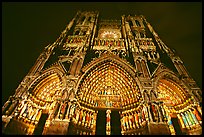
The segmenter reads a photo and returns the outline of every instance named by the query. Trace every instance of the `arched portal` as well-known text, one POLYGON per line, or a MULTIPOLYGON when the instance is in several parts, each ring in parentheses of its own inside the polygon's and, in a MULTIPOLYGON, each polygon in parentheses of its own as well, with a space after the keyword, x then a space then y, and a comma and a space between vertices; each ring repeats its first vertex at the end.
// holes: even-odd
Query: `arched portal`
POLYGON ((14 114, 15 119, 13 119, 9 124, 14 126, 8 126, 5 132, 16 134, 38 134, 36 135, 42 134, 46 120, 47 120, 50 110, 53 110, 55 105, 55 100, 63 95, 62 88, 61 76, 57 73, 53 71, 48 71, 50 72, 44 73, 37 78, 33 82, 30 87, 27 93, 29 94, 23 94, 22 97, 23 99, 19 101, 19 102, 15 109, 14 114), (19 126, 15 126, 18 125, 19 123, 19 126))
POLYGON ((157 87, 158 99, 163 101, 164 105, 165 113, 166 111, 166 116, 168 124, 171 134, 186 134, 187 131, 192 129, 193 128, 194 128, 199 124, 195 114, 194 115, 193 110, 195 110, 195 108, 190 106, 193 106, 192 98, 188 96, 188 93, 182 88, 177 83, 170 79, 166 79, 164 78, 159 80, 157 87))
POLYGON ((105 131, 101 134, 115 134, 113 133, 119 134, 116 130, 121 130, 121 123, 120 121, 122 118, 121 114, 123 109, 127 109, 134 106, 134 108, 138 107, 142 99, 138 84, 136 82, 136 78, 129 73, 127 69, 125 69, 122 65, 115 61, 108 59, 94 65, 84 76, 81 80, 78 87, 77 96, 78 100, 82 106, 92 109, 97 111, 98 115, 105 118, 99 118, 103 120, 101 124, 97 124, 99 117, 96 118, 96 134, 99 133, 100 135, 100 131, 105 131), (110 126, 113 122, 113 118, 118 120, 113 124, 118 123, 118 125, 114 125, 114 128, 110 126), (97 128, 101 128, 101 130, 97 130, 97 128), (105 125, 102 127, 100 126, 105 125))
MULTIPOLYGON (((47 75, 45 74, 44 78, 38 82, 37 82, 35 87, 30 89, 30 100, 32 101, 31 105, 33 108, 29 111, 34 111, 35 109, 42 113, 40 113, 37 118, 38 120, 38 122, 33 133, 35 135, 41 135, 43 132, 46 121, 50 110, 54 110, 54 106, 55 108, 57 106, 56 101, 59 98, 63 98, 63 93, 62 86, 63 86, 61 77, 60 76, 60 75, 55 72, 50 74, 48 73, 47 75)), ((61 116, 54 115, 54 117, 59 117, 61 116)), ((37 112, 38 111, 34 112, 37 113, 37 112)), ((33 120, 35 120, 34 118, 33 120)))

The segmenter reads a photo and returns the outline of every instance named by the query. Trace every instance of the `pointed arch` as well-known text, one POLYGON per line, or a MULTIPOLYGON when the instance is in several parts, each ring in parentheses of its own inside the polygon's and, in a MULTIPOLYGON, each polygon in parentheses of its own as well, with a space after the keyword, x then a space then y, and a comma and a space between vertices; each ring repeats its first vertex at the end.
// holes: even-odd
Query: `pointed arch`
POLYGON ((141 95, 141 91, 140 93, 141 86, 138 81, 138 80, 135 76, 135 70, 127 63, 123 60, 113 55, 108 55, 110 56, 103 56, 100 58, 96 59, 83 68, 82 70, 84 73, 80 78, 77 83, 76 89, 77 88, 78 89, 76 93, 79 99, 85 104, 96 107, 118 108, 127 107, 131 104, 135 104, 135 106, 138 106, 139 102, 142 100, 141 95))
MULTIPOLYGON (((80 77, 82 77, 89 71, 96 66, 103 64, 105 61, 109 61, 114 62, 119 65, 127 71, 128 71, 128 74, 129 72, 131 76, 136 78, 138 80, 135 76, 136 71, 135 68, 134 68, 126 61, 122 59, 116 55, 115 55, 111 53, 105 53, 101 54, 101 57, 93 60, 88 64, 82 68, 82 72, 84 72, 84 74, 80 77)), ((140 84, 139 86, 141 87, 140 84)))
POLYGON ((159 72, 158 77, 155 78, 155 82, 154 88, 157 93, 157 96, 159 100, 164 100, 164 103, 169 104, 166 106, 170 105, 174 106, 178 106, 182 104, 188 99, 190 98, 188 89, 185 85, 176 75, 171 72, 166 72, 164 71, 160 73, 159 72))
POLYGON ((30 94, 30 99, 35 103, 40 106, 42 106, 46 104, 46 103, 50 104, 57 98, 64 95, 64 87, 66 84, 65 80, 63 77, 64 73, 65 73, 63 69, 59 64, 54 64, 56 65, 43 71, 42 74, 35 78, 35 79, 30 85, 28 91, 30 94))

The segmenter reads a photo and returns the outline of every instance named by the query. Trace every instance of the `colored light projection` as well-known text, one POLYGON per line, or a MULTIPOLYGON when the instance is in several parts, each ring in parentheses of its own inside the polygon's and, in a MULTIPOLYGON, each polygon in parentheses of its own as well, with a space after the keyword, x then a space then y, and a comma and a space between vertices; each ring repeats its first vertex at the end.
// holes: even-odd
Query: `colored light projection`
POLYGON ((135 80, 128 73, 125 69, 115 63, 111 62, 112 61, 108 61, 94 68, 93 69, 90 73, 87 73, 87 76, 81 81, 83 81, 80 85, 79 91, 78 94, 81 101, 81 103, 88 105, 86 106, 101 108, 108 108, 119 109, 123 107, 134 106, 132 105, 137 106, 142 98, 141 99, 141 94, 135 80))

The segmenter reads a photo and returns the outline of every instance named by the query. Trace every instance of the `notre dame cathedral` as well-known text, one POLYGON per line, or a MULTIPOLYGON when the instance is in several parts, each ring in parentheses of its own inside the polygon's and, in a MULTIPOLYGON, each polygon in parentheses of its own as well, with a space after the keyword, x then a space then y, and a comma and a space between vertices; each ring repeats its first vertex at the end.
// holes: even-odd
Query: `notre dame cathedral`
POLYGON ((143 15, 125 15, 121 16, 121 20, 100 20, 98 11, 78 11, 54 43, 46 46, 28 73, 24 78, 17 88, 14 95, 10 96, 8 100, 2 108, 2 134, 46 135, 149 135, 198 135, 202 134, 202 92, 190 75, 186 69, 181 59, 174 50, 170 49, 159 37, 153 28, 143 15))

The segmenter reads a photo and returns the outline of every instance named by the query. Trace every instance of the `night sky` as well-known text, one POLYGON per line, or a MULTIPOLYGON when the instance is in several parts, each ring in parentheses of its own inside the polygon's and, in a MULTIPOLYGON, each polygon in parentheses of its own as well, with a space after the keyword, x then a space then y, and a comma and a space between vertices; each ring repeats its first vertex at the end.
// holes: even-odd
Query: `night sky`
POLYGON ((121 15, 144 15, 149 23, 151 24, 162 40, 168 47, 175 49, 184 63, 188 71, 192 77, 197 83, 200 88, 202 88, 202 39, 202 2, 181 2, 177 3, 169 2, 146 2, 142 3, 136 2, 117 2, 112 3, 110 2, 104 3, 100 2, 92 3, 87 2, 83 3, 82 2, 70 3, 42 3, 44 2, 35 3, 31 2, 27 3, 6 3, 2 3, 2 106, 9 96, 14 94, 15 90, 34 64, 37 58, 45 47, 56 40, 67 25, 75 15, 78 10, 98 10, 102 19, 121 19, 121 15))

